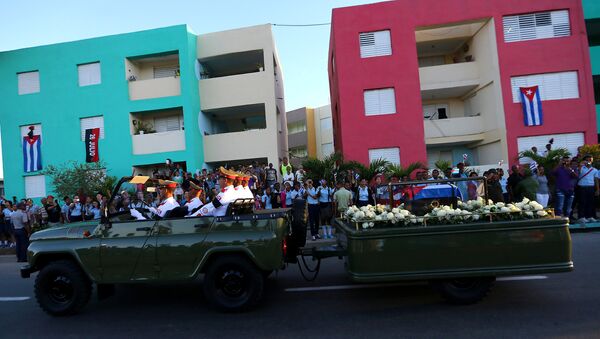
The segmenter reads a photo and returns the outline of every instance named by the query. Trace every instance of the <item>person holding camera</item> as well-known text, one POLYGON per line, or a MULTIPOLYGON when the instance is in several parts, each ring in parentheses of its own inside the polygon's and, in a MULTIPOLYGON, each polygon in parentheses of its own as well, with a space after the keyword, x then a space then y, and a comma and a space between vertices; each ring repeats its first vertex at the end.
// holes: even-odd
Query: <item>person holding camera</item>
POLYGON ((82 221, 83 219, 83 207, 78 196, 74 196, 73 202, 69 205, 69 218, 70 222, 75 222, 82 221))

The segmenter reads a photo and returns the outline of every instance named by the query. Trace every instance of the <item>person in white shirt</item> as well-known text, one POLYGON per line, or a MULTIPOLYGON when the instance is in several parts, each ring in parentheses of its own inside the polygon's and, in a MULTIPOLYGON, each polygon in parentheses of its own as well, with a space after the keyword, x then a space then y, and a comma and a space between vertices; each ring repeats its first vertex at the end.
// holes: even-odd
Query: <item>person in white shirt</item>
POLYGON ((186 214, 190 215, 196 212, 203 204, 201 196, 202 196, 203 190, 195 181, 196 180, 192 180, 191 182, 190 180, 190 197, 193 197, 184 205, 188 208, 188 213, 186 214))
MULTIPOLYGON (((155 208, 151 206, 149 209, 152 214, 158 216, 156 217, 162 218, 171 210, 175 208, 180 206, 177 202, 174 197, 174 192, 177 186, 177 183, 172 181, 164 181, 160 180, 158 187, 160 190, 160 196, 164 199, 159 206, 155 208)), ((147 218, 143 216, 140 212, 135 209, 131 209, 130 212, 133 217, 136 217, 137 220, 146 220, 147 218)))
POLYGON ((294 172, 293 174, 291 165, 289 166, 287 166, 287 170, 286 174, 283 175, 283 182, 284 184, 287 183, 291 186, 289 187, 293 186, 295 179, 294 172))
POLYGON ((205 205, 195 213, 190 216, 224 216, 226 213, 228 205, 232 202, 236 200, 237 196, 233 185, 234 181, 238 176, 236 174, 221 167, 219 170, 219 187, 222 187, 221 191, 213 200, 213 201, 205 205))
POLYGON ((254 195, 248 185, 250 178, 251 178, 250 175, 246 174, 244 174, 241 178, 242 188, 243 186, 242 198, 249 199, 254 199, 254 195))
POLYGON ((296 181, 300 183, 301 184, 305 183, 304 182, 305 171, 303 169, 302 165, 300 165, 298 170, 296 171, 295 176, 296 181))

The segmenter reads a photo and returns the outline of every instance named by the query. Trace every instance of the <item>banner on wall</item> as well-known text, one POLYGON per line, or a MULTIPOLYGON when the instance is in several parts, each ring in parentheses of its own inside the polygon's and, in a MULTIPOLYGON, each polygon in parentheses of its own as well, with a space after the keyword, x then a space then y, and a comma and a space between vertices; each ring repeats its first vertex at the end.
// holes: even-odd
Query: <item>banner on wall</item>
POLYGON ((98 141, 100 137, 100 128, 93 128, 91 129, 86 129, 85 134, 86 161, 87 163, 94 162, 98 162, 99 160, 98 141))
POLYGON ((41 143, 41 135, 35 133, 35 126, 29 126, 29 131, 26 136, 23 136, 22 147, 23 147, 24 167, 24 172, 33 172, 42 170, 41 143))
POLYGON ((543 124, 543 115, 542 104, 541 100, 538 86, 534 86, 530 87, 519 87, 520 92, 523 111, 524 118, 524 122, 525 126, 539 126, 543 124))

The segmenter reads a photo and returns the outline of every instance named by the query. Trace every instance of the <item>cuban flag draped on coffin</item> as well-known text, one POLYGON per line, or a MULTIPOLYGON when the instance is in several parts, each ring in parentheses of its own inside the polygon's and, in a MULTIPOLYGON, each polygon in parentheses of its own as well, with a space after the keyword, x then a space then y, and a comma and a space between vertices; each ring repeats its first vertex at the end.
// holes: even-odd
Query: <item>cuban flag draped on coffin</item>
POLYGON ((523 110, 524 118, 524 122, 525 126, 539 126, 543 124, 543 117, 542 104, 539 90, 538 86, 533 86, 531 87, 520 87, 521 102, 523 110))
POLYGON ((30 125, 28 134, 23 137, 23 147, 24 169, 25 172, 31 172, 38 171, 42 170, 41 147, 41 135, 35 134, 35 127, 30 125))

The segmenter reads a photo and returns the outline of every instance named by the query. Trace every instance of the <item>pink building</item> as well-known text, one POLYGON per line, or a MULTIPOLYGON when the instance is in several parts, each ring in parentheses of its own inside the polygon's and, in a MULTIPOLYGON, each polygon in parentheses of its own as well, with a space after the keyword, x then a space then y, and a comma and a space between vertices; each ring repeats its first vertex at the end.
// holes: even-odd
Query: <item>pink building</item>
POLYGON ((367 5, 333 9, 329 61, 329 73, 335 147, 349 159, 364 162, 381 157, 404 164, 416 161, 427 161, 431 164, 439 159, 460 162, 465 153, 472 165, 496 164, 501 160, 514 164, 519 152, 535 146, 542 152, 550 139, 554 139, 554 147, 566 147, 576 154, 576 148, 584 143, 595 143, 597 139, 594 98, 588 46, 581 0, 518 1, 514 0, 423 0, 417 1, 400 0, 367 5), (519 87, 539 86, 543 112, 543 124, 539 126, 525 126, 519 87))

